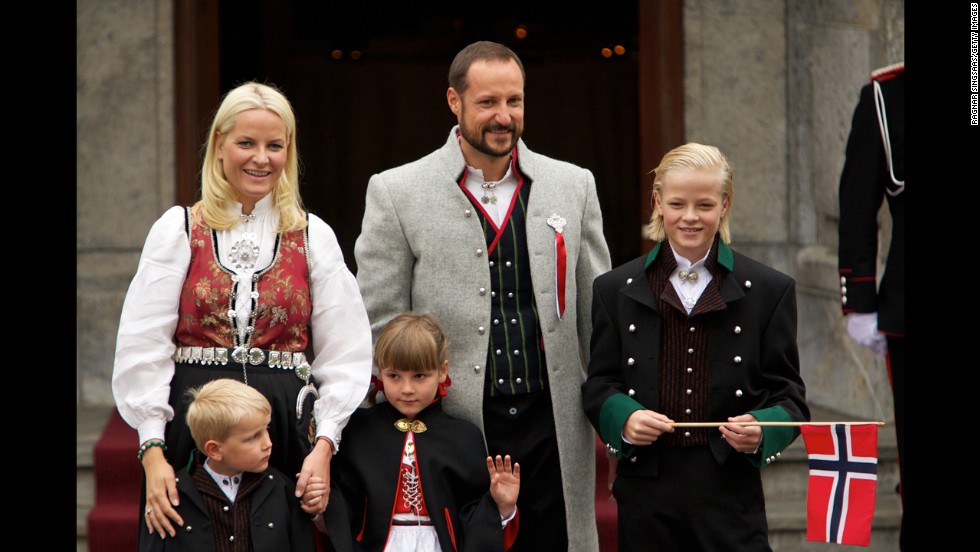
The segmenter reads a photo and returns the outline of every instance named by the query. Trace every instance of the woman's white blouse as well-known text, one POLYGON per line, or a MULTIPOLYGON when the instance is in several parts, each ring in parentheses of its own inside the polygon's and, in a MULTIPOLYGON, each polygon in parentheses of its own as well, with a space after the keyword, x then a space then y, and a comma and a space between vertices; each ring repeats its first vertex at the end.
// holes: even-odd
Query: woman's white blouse
MULTIPOLYGON (((174 369, 173 355, 176 345, 173 340, 177 323, 180 292, 190 263, 190 247, 185 228, 184 207, 173 207, 153 224, 146 239, 136 273, 124 300, 118 332, 112 381, 112 389, 121 417, 139 432, 140 444, 152 438, 163 439, 165 426, 174 413, 168 402, 174 369)), ((320 396, 314 407, 318 436, 328 437, 339 451, 341 431, 365 395, 371 375, 372 341, 369 322, 354 275, 347 269, 335 233, 321 218, 309 214, 310 289, 312 308, 310 323, 314 357, 311 368, 320 396)), ((278 213, 272 206, 271 194, 259 201, 253 210, 255 220, 241 223, 231 230, 218 231, 219 261, 231 269, 230 249, 246 232, 255 232, 260 252, 254 268, 233 270, 247 283, 253 272, 269 265, 273 259, 278 213)), ((247 326, 251 304, 249 293, 240 293, 235 303, 241 331, 247 326)), ((236 216, 241 213, 241 205, 235 202, 228 211, 236 216)))

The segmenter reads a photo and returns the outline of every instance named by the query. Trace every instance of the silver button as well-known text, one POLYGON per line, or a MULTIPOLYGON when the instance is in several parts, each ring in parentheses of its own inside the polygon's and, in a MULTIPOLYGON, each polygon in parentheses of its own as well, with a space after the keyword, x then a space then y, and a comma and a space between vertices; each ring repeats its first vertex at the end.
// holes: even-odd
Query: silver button
POLYGON ((685 414, 686 414, 690 415, 692 412, 693 411, 689 408, 687 409, 685 409, 685 414))
POLYGON ((693 373, 693 368, 691 367, 689 367, 686 369, 687 373, 693 373))
POLYGON ((510 321, 511 325, 515 325, 517 324, 517 320, 515 319, 511 319, 510 321))
POLYGON ((847 280, 845 276, 841 276, 840 281, 841 284, 843 285, 847 283, 847 280))
POLYGON ((776 457, 777 459, 781 457, 781 453, 779 452, 778 451, 775 455, 775 459, 776 457))
POLYGON ((269 522, 267 527, 270 529, 274 529, 275 527, 274 523, 273 522, 269 522))
POLYGON ((630 458, 630 462, 632 463, 636 463, 638 457, 634 456, 630 458))
POLYGON ((505 267, 510 268, 512 265, 511 261, 506 261, 505 263, 505 267))
POLYGON ((742 358, 740 356, 736 355, 733 359, 734 363, 739 364, 742 362, 742 358))
POLYGON ((629 359, 628 357, 627 364, 629 366, 631 366, 635 364, 635 362, 634 358, 630 357, 629 359))
POLYGON ((634 324, 630 324, 628 328, 628 330, 630 333, 634 333, 636 330, 636 328, 634 324))
POLYGON ((693 390, 691 389, 686 389, 686 391, 685 391, 687 395, 691 395, 693 392, 693 390))
POLYGON ((479 373, 481 369, 480 365, 474 365, 473 369, 475 373, 479 373))
POLYGON ((743 392, 741 389, 737 389, 735 392, 735 396, 737 397, 741 397, 743 396, 743 392))
POLYGON ((235 539, 234 535, 230 535, 228 540, 230 541, 228 542, 233 542, 235 539))
POLYGON ((485 332, 485 328, 484 326, 480 326, 478 329, 478 333, 482 336, 485 332))
POLYGON ((507 411, 512 415, 516 415, 518 411, 516 407, 512 407, 507 411))
POLYGON ((502 350, 500 349, 496 349, 495 352, 496 355, 498 356, 502 354, 502 350))
POLYGON ((692 334, 693 333, 696 331, 696 328, 692 326, 692 328, 691 326, 689 330, 692 334))
POLYGON ((228 510, 229 512, 229 508, 227 505, 223 507, 223 511, 227 512, 228 510))
POLYGON ((486 288, 482 288, 482 286, 479 290, 479 294, 482 296, 485 296, 486 294, 486 288))
POLYGON ((522 384, 523 382, 522 378, 517 377, 515 381, 518 384, 522 384))
POLYGON ((685 437, 690 437, 691 435, 692 434, 688 431, 685 431, 684 436, 685 437))
POLYGON ((628 285, 632 283, 633 279, 634 278, 629 278, 626 280, 626 284, 628 285))
POLYGON ((504 379, 498 379, 498 384, 503 385, 504 383, 504 379))
POLYGON ((629 389, 628 391, 628 395, 632 397, 633 396, 635 395, 635 390, 633 389, 629 389))
POLYGON ((687 350, 688 354, 693 354, 694 350, 693 348, 690 348, 687 350))
POLYGON ((491 297, 495 298, 497 295, 495 291, 492 291, 491 293, 491 297))
POLYGON ((472 216, 472 213, 470 209, 466 209, 465 211, 464 209, 464 216, 468 218, 472 216))
POLYGON ((520 356, 520 351, 515 349, 513 352, 513 355, 516 356, 520 356))
POLYGON ((842 306, 847 304, 847 298, 848 297, 844 296, 841 299, 842 306))
POLYGON ((514 297, 514 293, 512 292, 508 292, 507 297, 511 299, 514 297))
POLYGON ((747 288, 747 289, 752 287, 752 284, 750 280, 746 280, 744 283, 744 287, 747 288))
POLYGON ((742 331, 741 327, 737 325, 736 325, 733 330, 736 335, 740 334, 742 331))
MULTIPOLYGON (((481 249, 476 249, 475 254, 477 257, 482 256, 483 250, 481 249)), ((492 263, 491 261, 491 265, 492 267, 492 263)))
POLYGON ((192 528, 192 526, 190 525, 186 525, 184 528, 186 532, 191 532, 192 528))
POLYGON ((500 322, 499 319, 494 319, 492 322, 494 326, 499 325, 500 322))
POLYGON ((844 286, 841 287, 841 292, 842 294, 846 294, 847 292, 847 288, 844 286))
POLYGON ((493 260, 489 261, 489 267, 493 267, 495 266, 495 262, 493 260))

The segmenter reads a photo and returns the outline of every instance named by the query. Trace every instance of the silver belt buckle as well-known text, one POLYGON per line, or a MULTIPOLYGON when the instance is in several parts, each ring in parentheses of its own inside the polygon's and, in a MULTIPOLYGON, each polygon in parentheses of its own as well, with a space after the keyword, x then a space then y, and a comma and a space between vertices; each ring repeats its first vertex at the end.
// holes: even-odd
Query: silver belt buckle
POLYGON ((232 352, 231 356, 234 361, 240 364, 245 364, 248 359, 248 352, 246 348, 242 347, 236 347, 232 352))
POLYGON ((254 365, 258 365, 264 362, 265 358, 265 353, 261 349, 257 348, 251 348, 248 353, 248 360, 250 364, 254 365))

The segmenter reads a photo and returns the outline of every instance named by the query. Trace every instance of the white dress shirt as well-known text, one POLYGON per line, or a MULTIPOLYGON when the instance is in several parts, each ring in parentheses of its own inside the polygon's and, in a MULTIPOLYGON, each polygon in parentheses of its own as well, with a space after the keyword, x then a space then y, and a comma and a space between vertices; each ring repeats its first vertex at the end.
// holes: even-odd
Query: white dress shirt
POLYGON ((670 275, 669 279, 688 314, 690 314, 701 295, 713 277, 705 267, 705 262, 711 252, 710 248, 703 258, 692 264, 687 258, 683 257, 671 248, 673 254, 677 264, 677 269, 670 275), (685 279, 681 280, 679 276, 681 272, 698 274, 696 280, 685 279))

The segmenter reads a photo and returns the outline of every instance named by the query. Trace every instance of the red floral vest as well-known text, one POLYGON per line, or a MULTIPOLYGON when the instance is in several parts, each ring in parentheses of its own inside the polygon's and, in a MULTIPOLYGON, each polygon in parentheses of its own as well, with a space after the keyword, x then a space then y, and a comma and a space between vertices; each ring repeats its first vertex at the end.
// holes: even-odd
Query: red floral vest
POLYGON ((252 282, 239 280, 235 272, 221 265, 218 260, 214 231, 204 223, 199 213, 188 209, 190 233, 191 259, 180 297, 179 320, 175 335, 177 346, 236 347, 235 339, 238 332, 233 321, 234 301, 232 293, 253 293, 253 332, 250 347, 299 353, 306 349, 308 341, 308 325, 312 309, 310 298, 307 235, 304 229, 277 234, 274 256, 270 266, 254 273, 252 282))

